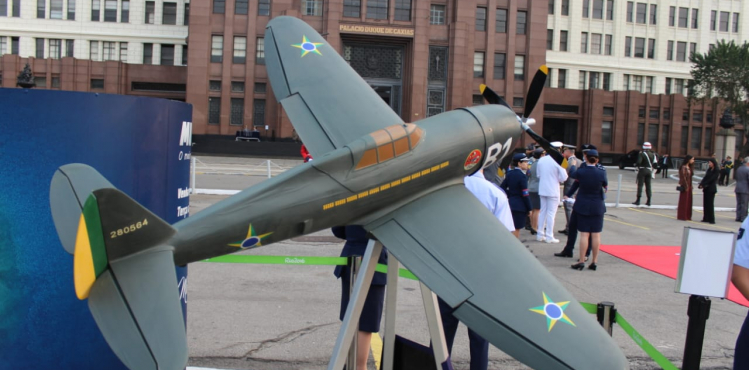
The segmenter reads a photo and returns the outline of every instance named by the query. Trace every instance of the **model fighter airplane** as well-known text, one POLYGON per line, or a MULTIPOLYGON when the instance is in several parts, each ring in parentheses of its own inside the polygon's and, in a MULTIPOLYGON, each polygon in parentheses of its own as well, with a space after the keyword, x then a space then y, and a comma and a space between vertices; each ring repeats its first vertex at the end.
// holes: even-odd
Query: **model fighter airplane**
POLYGON ((92 168, 78 163, 61 167, 51 180, 50 199, 53 216, 63 247, 74 256, 74 280, 77 297, 88 300, 91 312, 109 345, 129 369, 183 369, 187 360, 186 336, 173 267, 300 236, 337 225, 361 224, 385 246, 428 287, 456 309, 455 316, 504 352, 536 369, 625 369, 629 364, 613 340, 526 248, 464 187, 463 178, 509 155, 524 130, 553 152, 548 142, 529 129, 526 121, 542 90, 547 71, 543 66, 531 84, 523 118, 517 116, 497 94, 482 85, 483 94, 491 104, 455 110, 413 123, 404 123, 315 30, 297 18, 281 16, 269 22, 265 35, 267 69, 273 90, 315 160, 245 190, 171 226, 115 188, 92 168))

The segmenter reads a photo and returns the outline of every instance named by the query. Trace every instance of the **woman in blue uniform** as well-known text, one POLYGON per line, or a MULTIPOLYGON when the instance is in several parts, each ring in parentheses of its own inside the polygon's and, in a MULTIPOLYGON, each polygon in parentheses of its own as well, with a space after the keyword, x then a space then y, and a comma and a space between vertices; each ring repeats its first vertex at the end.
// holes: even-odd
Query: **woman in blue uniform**
POLYGON ((581 166, 574 174, 575 181, 564 198, 566 199, 579 189, 573 209, 577 214, 577 225, 580 236, 579 263, 572 265, 573 269, 583 270, 585 263, 585 255, 589 246, 588 242, 590 236, 592 251, 592 261, 588 268, 592 270, 597 270, 597 260, 600 244, 600 235, 603 225, 603 216, 606 210, 604 200, 604 196, 608 184, 605 169, 597 166, 599 153, 595 150, 589 150, 586 154, 587 166, 581 166))
POLYGON ((512 162, 513 169, 508 172, 500 186, 507 194, 510 207, 512 214, 515 231, 511 233, 519 238, 520 230, 525 227, 526 219, 531 209, 528 187, 528 178, 526 174, 529 159, 522 152, 514 155, 512 162))

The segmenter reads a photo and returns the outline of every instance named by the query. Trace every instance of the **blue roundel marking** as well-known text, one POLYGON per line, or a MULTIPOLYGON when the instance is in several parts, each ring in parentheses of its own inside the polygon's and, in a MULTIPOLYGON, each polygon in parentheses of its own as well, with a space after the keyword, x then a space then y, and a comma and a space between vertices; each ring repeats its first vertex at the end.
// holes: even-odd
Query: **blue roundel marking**
POLYGON ((555 320, 559 319, 562 317, 563 313, 562 309, 557 305, 552 303, 550 303, 546 305, 544 309, 547 316, 548 317, 555 320))
POLYGON ((302 44, 302 49, 306 51, 314 51, 316 48, 317 47, 313 44, 308 42, 302 44))
POLYGON ((252 247, 256 245, 260 242, 260 238, 255 236, 253 236, 245 240, 241 243, 241 248, 248 248, 252 247))

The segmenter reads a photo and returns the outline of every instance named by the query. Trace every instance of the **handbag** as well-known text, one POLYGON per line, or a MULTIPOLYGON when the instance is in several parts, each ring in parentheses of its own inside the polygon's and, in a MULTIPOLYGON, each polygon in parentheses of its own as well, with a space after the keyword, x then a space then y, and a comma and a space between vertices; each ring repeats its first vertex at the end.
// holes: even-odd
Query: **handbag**
POLYGON ((677 185, 676 190, 680 192, 684 192, 685 191, 684 187, 680 186, 678 186, 677 185))

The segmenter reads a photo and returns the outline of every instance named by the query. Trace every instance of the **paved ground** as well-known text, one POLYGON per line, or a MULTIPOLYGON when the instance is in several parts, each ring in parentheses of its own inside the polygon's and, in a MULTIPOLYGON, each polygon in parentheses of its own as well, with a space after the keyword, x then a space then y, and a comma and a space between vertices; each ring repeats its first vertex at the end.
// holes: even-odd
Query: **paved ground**
MULTIPOLYGON (((188 302, 188 340, 191 366, 250 370, 325 369, 340 325, 338 314, 340 286, 328 266, 279 266, 196 263, 189 267, 188 302)), ((688 296, 674 293, 674 281, 605 254, 599 257, 599 271, 576 271, 569 268, 571 260, 552 256, 563 246, 539 243, 524 230, 521 235, 541 262, 581 301, 594 303, 602 301, 613 301, 622 315, 650 342, 677 365, 681 366, 687 321, 686 311, 688 296)), ((680 245, 683 227, 688 226, 735 231, 738 226, 733 212, 717 212, 717 225, 700 224, 701 213, 695 210, 692 222, 675 221, 675 210, 643 207, 626 207, 635 197, 634 173, 630 170, 609 169, 608 202, 615 203, 618 189, 617 177, 622 176, 620 208, 609 207, 602 238, 604 244, 649 245, 663 246, 680 245)), ((731 369, 735 339, 748 309, 729 301, 713 300, 703 350, 702 369, 731 369)), ((196 180, 197 188, 238 190, 264 180, 267 173, 267 160, 241 158, 199 157, 196 180)), ((416 341, 427 344, 428 336, 417 283, 402 278, 399 285, 397 333, 416 341)), ((267 255, 337 256, 343 243, 333 243, 328 230, 309 238, 270 245, 245 253, 267 255)), ((613 336, 629 359, 633 369, 651 369, 658 368, 620 328, 615 327, 613 336)), ((677 202, 676 179, 654 179, 653 204, 675 206, 677 202)), ((464 329, 459 329, 453 356, 455 369, 468 369, 468 341, 464 329)), ((526 369, 523 365, 493 347, 490 352, 490 369, 526 369)), ((192 195, 190 210, 194 213, 226 197, 214 195, 192 195)), ((734 207, 733 187, 720 187, 715 207, 734 207)), ((302 161, 272 160, 272 168, 294 166, 302 161)), ((557 215, 557 229, 563 228, 564 216, 561 210, 557 215)), ((694 206, 702 206, 701 193, 695 193, 694 206)))

